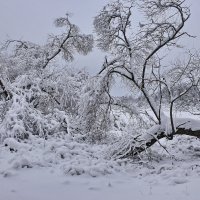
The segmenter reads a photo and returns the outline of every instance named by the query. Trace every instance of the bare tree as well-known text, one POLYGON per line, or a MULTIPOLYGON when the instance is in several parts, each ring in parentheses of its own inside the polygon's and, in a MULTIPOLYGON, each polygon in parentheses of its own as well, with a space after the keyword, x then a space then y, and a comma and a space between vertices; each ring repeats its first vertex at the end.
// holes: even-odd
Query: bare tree
POLYGON ((124 156, 131 155, 136 155, 152 145, 160 139, 166 137, 171 140, 175 134, 187 135, 200 137, 200 123, 189 119, 174 119, 174 105, 194 88, 199 88, 200 72, 199 54, 194 54, 190 53, 187 61, 177 63, 164 68, 163 53, 180 46, 178 42, 181 38, 188 37, 193 37, 182 29, 190 16, 190 10, 185 4, 184 0, 120 0, 107 4, 95 18, 94 25, 98 39, 98 45, 101 49, 110 53, 111 60, 106 59, 102 69, 99 74, 107 74, 112 77, 116 75, 121 77, 131 84, 132 89, 141 93, 153 115, 155 125, 144 133, 134 138, 132 143, 124 150, 127 153, 119 152, 119 154, 124 156), (169 99, 169 116, 166 115, 163 108, 163 99, 165 95, 164 91, 166 91, 169 99), (143 16, 143 21, 138 24, 133 24, 134 20, 134 9, 138 9, 143 16), (158 100, 154 98, 155 94, 158 94, 158 100), (170 127, 165 127, 169 121, 170 127), (184 90, 180 89, 184 84, 184 90))

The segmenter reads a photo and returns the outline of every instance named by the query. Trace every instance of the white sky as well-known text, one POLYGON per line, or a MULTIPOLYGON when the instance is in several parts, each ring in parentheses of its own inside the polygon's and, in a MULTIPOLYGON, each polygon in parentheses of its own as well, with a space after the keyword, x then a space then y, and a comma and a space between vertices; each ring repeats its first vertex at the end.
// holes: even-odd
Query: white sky
MULTIPOLYGON (((29 40, 33 42, 40 43, 45 43, 48 33, 53 33, 57 32, 53 24, 54 19, 58 17, 64 16, 67 11, 73 13, 72 22, 78 25, 84 33, 92 33, 93 31, 92 23, 94 17, 98 12, 109 0, 0 0, 0 41, 5 40, 7 36, 14 39, 18 39, 29 40)), ((194 40, 192 39, 184 41, 190 48, 194 47, 199 48, 200 40, 200 27, 199 23, 200 19, 200 0, 185 0, 191 7, 191 11, 192 15, 186 27, 186 28, 192 35, 196 35, 197 39, 194 40)), ((76 61, 71 65, 76 66, 83 67, 87 66, 87 69, 93 74, 97 72, 103 61, 103 54, 96 50, 88 56, 84 57, 83 56, 77 57, 76 61)))
MULTIPOLYGON (((33 42, 40 43, 44 43, 47 37, 47 33, 54 33, 56 30, 53 25, 53 20, 58 17, 64 16, 67 11, 73 13, 72 21, 80 27, 83 32, 88 33, 92 33, 93 31, 92 23, 94 17, 98 12, 109 0, 0 0, 0 41, 5 40, 7 35, 11 38, 18 39, 29 40, 33 42)), ((191 12, 192 14, 189 22, 188 23, 187 28, 191 34, 195 35, 200 37, 200 28, 199 24, 200 16, 200 0, 187 0, 187 3, 191 5, 191 12)), ((80 63, 84 66, 89 65, 91 71, 93 71, 92 66, 95 68, 101 64, 102 55, 99 54, 99 52, 95 52, 87 58, 80 57, 80 63)), ((195 40, 189 40, 188 43, 190 43, 190 47, 194 47, 198 48, 199 43, 199 39, 195 40)))
MULTIPOLYGON (((45 43, 48 33, 54 33, 57 31, 53 24, 54 19, 64 16, 66 12, 73 13, 71 21, 79 26, 82 32, 87 33, 92 33, 93 31, 92 22, 93 24, 93 19, 98 11, 103 7, 108 0, 0 0, 0 41, 5 40, 9 36, 10 38, 17 39, 29 40, 33 42, 40 43, 45 43)), ((95 73, 101 64, 103 60, 103 55, 98 51, 96 51, 85 57, 83 56, 78 57, 72 65, 77 66, 83 67, 88 66, 90 72, 95 73)))

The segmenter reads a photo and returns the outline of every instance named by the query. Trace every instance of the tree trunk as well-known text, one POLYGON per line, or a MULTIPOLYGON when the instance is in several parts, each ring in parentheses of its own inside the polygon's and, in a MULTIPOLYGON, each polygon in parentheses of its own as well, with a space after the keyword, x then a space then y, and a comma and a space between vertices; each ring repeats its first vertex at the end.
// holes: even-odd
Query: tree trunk
POLYGON ((7 99, 9 98, 9 95, 2 81, 0 79, 0 85, 3 91, 1 94, 2 94, 6 97, 4 98, 7 99))

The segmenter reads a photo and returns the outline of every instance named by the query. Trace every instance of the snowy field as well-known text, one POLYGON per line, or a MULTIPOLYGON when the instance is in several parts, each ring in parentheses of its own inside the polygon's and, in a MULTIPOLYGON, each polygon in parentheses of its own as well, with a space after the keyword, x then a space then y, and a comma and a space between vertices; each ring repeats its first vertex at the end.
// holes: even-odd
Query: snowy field
POLYGON ((158 144, 153 147, 150 153, 142 155, 141 160, 106 160, 104 157, 107 147, 104 145, 96 145, 92 146, 75 141, 71 137, 61 138, 53 138, 46 141, 40 138, 33 137, 25 143, 21 144, 13 139, 6 139, 0 147, 0 200, 53 200, 58 199, 81 200, 120 200, 124 199, 145 200, 173 200, 177 199, 186 200, 200 200, 200 142, 197 138, 181 137, 177 137, 171 142, 163 140, 162 145, 168 145, 168 153, 158 144))

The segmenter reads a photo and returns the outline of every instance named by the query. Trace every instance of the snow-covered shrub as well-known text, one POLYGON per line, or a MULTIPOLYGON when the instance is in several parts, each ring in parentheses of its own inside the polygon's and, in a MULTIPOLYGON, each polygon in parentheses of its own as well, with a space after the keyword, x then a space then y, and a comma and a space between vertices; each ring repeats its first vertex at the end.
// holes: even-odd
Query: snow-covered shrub
POLYGON ((60 107, 61 109, 66 111, 69 115, 75 117, 78 115, 79 103, 83 96, 82 92, 82 89, 89 79, 89 74, 83 69, 72 69, 70 68, 67 70, 64 71, 66 72, 60 71, 57 76, 55 82, 57 86, 57 96, 60 102, 60 107))
POLYGON ((71 22, 68 14, 67 16, 56 19, 54 23, 55 27, 63 28, 64 32, 57 35, 53 35, 49 36, 46 44, 42 45, 36 44, 28 41, 16 40, 10 39, 3 43, 0 49, 0 137, 1 141, 8 137, 14 137, 20 139, 27 138, 31 133, 45 138, 49 135, 59 132, 69 133, 69 123, 73 122, 77 117, 81 95, 80 92, 85 82, 88 78, 88 74, 81 70, 70 70, 62 66, 63 60, 69 62, 73 60, 76 53, 84 55, 88 54, 93 48, 93 35, 82 34, 79 28, 71 22))
MULTIPOLYGON (((42 71, 34 70, 30 70, 19 75, 10 81, 8 77, 3 83, 6 85, 6 90, 9 94, 8 98, 1 99, 0 103, 1 103, 0 111, 1 115, 1 140, 7 137, 14 137, 22 139, 27 138, 29 134, 39 135, 42 137, 47 137, 47 135, 51 135, 60 131, 63 131, 68 134, 70 128, 72 133, 80 134, 79 130, 80 128, 79 112, 81 105, 81 100, 84 94, 83 89, 89 79, 89 75, 83 70, 65 69, 61 68, 57 69, 52 64, 49 68, 42 71)), ((81 128, 83 131, 85 133, 84 128, 81 128)))
POLYGON ((86 135, 86 139, 94 143, 94 142, 98 142, 105 138, 106 136, 106 132, 109 130, 110 126, 110 105, 108 105, 109 100, 110 101, 109 97, 107 82, 108 77, 94 77, 90 79, 89 80, 82 89, 81 94, 82 96, 79 103, 79 120, 81 129, 86 135))
POLYGON ((20 76, 16 79, 14 83, 10 84, 9 89, 10 94, 11 93, 12 97, 7 104, 7 109, 0 125, 0 137, 1 141, 8 137, 13 137, 19 139, 24 139, 28 138, 30 134, 37 135, 45 138, 49 135, 53 134, 59 131, 65 131, 67 134, 67 127, 68 119, 66 114, 64 111, 60 111, 55 107, 50 108, 51 105, 49 95, 42 91, 40 83, 41 83, 41 79, 34 76, 33 72, 32 75, 24 75, 20 76), (43 106, 45 101, 49 109, 37 109, 38 104, 43 106), (45 110, 47 112, 42 112, 45 110))

